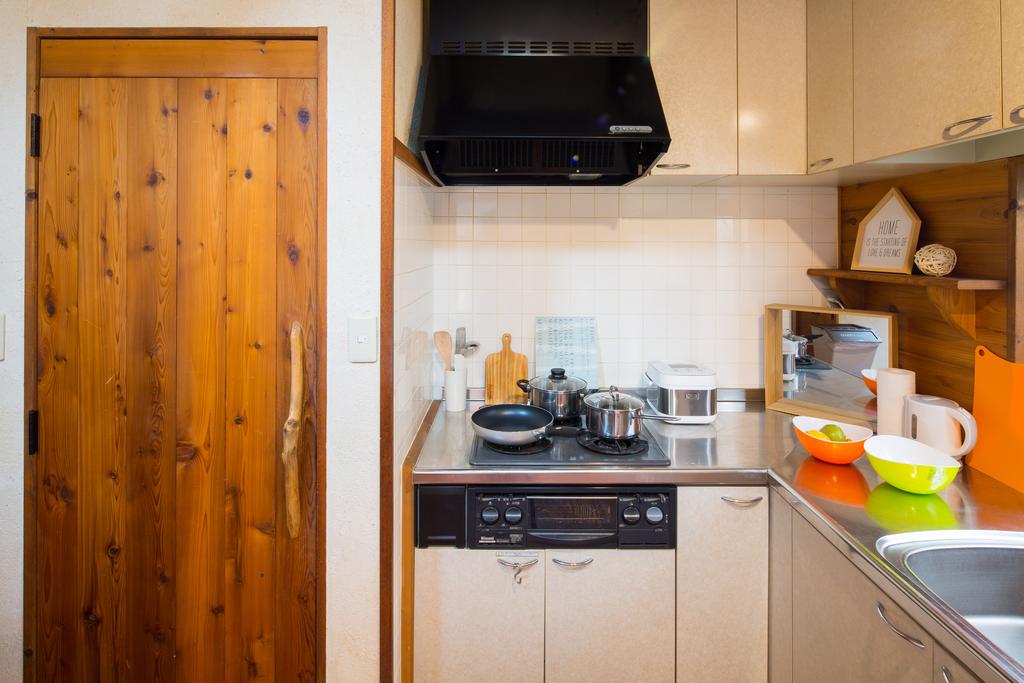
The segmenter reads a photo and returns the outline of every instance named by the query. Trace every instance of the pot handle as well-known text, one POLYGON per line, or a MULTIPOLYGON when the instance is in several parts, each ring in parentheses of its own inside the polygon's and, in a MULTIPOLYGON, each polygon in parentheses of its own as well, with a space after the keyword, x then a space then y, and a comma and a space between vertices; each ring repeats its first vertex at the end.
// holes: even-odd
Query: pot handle
POLYGON ((530 390, 529 381, 525 379, 518 379, 515 384, 525 393, 529 394, 530 390))
POLYGON ((642 419, 652 420, 666 422, 677 424, 680 424, 678 417, 648 415, 646 414, 641 414, 638 416, 642 419))
POLYGON ((951 417, 961 424, 964 430, 964 439, 961 448, 952 457, 959 458, 972 451, 976 444, 978 433, 976 421, 972 414, 962 407, 951 410, 951 417))

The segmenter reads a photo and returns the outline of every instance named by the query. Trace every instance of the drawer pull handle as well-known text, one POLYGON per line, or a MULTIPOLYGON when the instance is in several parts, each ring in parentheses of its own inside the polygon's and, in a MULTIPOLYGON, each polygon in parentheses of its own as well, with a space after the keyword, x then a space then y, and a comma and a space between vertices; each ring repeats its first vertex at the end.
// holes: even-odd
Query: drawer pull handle
POLYGON ((685 169, 690 168, 691 165, 687 163, 662 163, 660 164, 656 164, 657 168, 665 170, 681 170, 685 169))
POLYGON ((832 163, 835 159, 832 157, 828 157, 826 158, 820 159, 809 164, 809 168, 815 168, 819 166, 823 166, 832 163))
POLYGON ((954 680, 950 671, 946 666, 942 666, 941 671, 943 683, 954 683, 954 680))
POLYGON ((952 130, 963 126, 973 126, 968 130, 963 131, 957 135, 962 135, 979 126, 992 120, 993 115, 989 114, 987 115, 973 117, 958 121, 947 126, 944 130, 944 134, 948 136, 954 136, 952 130))
POLYGON ((1017 123, 1024 123, 1024 103, 1012 109, 1009 113, 1009 117, 1012 122, 1017 123))
POLYGON ((897 628, 887 617, 884 606, 880 602, 876 604, 876 609, 879 616, 891 631, 907 642, 920 649, 926 649, 926 645, 920 640, 911 636, 897 628))
POLYGON ((556 558, 552 560, 556 565, 567 568, 574 569, 582 568, 591 564, 594 562, 594 558, 590 557, 576 562, 567 561, 556 558))
POLYGON ((514 562, 498 557, 497 560, 500 565, 514 569, 513 578, 516 584, 522 584, 522 579, 521 574, 525 569, 538 563, 537 557, 523 562, 514 562))
POLYGON ((746 499, 736 498, 728 496, 722 496, 720 499, 736 507, 747 508, 755 506, 763 500, 762 496, 746 499))

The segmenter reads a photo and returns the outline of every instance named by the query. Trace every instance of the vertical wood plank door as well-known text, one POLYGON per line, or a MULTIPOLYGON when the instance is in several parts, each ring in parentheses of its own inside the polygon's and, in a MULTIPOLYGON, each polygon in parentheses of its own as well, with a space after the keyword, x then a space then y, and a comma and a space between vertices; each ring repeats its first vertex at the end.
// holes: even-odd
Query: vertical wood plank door
POLYGON ((40 430, 36 467, 34 577, 35 644, 27 670, 39 681, 314 681, 317 676, 317 491, 318 299, 318 91, 316 78, 196 77, 45 77, 40 80, 41 147, 38 168, 37 326, 37 402, 40 430), (294 406, 289 385, 297 362, 303 378, 297 469, 299 523, 288 524, 282 428, 294 406), (298 322, 304 348, 293 356, 289 335, 298 322))

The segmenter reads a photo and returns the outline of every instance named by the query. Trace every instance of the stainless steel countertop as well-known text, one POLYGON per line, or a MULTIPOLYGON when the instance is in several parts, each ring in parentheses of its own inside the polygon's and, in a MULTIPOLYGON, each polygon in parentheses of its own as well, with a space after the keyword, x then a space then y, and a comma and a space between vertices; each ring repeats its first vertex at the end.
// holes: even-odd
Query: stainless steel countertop
POLYGON ((846 546, 847 555, 883 575, 880 587, 919 607, 950 631, 955 638, 1009 679, 1024 682, 1024 663, 1013 662, 974 630, 952 609, 918 590, 891 567, 876 551, 877 539, 892 533, 944 529, 991 529, 1024 531, 1024 495, 981 473, 966 468, 949 488, 934 496, 920 496, 902 492, 882 482, 864 457, 852 466, 834 466, 813 459, 793 438, 790 415, 763 410, 763 404, 720 404, 717 421, 707 426, 648 423, 647 429, 672 461, 666 468, 601 468, 587 469, 480 468, 469 465, 468 458, 474 435, 469 415, 483 404, 472 401, 465 413, 447 413, 442 405, 428 433, 413 469, 413 484, 597 484, 770 485, 837 544, 846 546))

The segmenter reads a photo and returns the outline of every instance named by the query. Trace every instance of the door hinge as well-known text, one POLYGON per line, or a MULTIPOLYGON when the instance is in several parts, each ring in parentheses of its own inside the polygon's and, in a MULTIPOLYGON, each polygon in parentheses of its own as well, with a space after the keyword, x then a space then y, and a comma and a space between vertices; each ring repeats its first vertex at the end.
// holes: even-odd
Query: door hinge
POLYGON ((38 449, 38 410, 29 410, 27 416, 27 451, 29 455, 33 455, 37 453, 38 449))
POLYGON ((30 156, 37 158, 40 156, 40 137, 41 117, 35 113, 30 114, 30 156))

